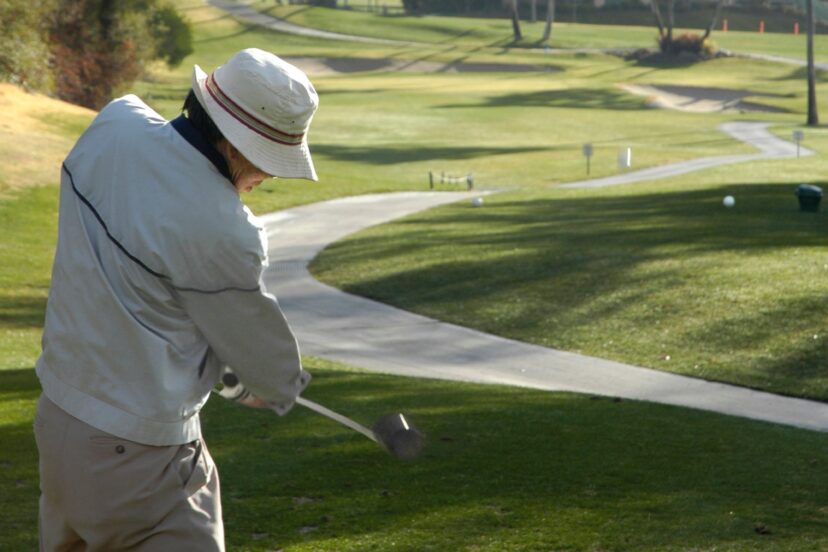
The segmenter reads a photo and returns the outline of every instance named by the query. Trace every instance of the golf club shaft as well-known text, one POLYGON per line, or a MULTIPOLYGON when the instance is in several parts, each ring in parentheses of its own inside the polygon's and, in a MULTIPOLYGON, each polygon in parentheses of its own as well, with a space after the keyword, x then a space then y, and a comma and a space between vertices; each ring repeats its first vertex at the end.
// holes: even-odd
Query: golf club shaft
POLYGON ((376 437, 372 431, 352 420, 329 409, 319 404, 304 398, 300 396, 295 399, 297 403, 315 412, 340 423, 362 434, 373 441, 378 442, 376 437))

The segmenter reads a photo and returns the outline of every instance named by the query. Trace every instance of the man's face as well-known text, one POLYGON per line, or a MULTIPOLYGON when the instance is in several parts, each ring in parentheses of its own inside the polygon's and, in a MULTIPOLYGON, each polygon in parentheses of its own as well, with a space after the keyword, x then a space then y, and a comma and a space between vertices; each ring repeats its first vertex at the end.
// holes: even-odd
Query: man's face
POLYGON ((262 181, 273 177, 255 166, 242 154, 232 145, 225 141, 223 148, 220 148, 228 164, 231 175, 231 181, 239 193, 249 192, 262 183, 262 181))
POLYGON ((241 193, 249 192, 262 183, 263 180, 273 177, 249 163, 245 157, 244 160, 248 164, 237 172, 231 168, 231 174, 233 177, 233 183, 237 190, 241 193))

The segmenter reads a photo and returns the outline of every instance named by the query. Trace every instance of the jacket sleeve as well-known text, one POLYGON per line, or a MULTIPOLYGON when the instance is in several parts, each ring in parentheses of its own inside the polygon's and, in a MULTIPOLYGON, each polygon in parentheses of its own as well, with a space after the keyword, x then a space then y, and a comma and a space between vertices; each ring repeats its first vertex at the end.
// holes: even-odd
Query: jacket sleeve
POLYGON ((245 242, 219 242, 203 262, 202 269, 211 275, 214 286, 205 289, 177 288, 182 305, 219 360, 233 371, 247 390, 257 397, 271 403, 280 414, 288 411, 299 394, 309 382, 311 376, 302 369, 299 346, 275 297, 267 292, 261 277, 266 266, 266 235, 261 231, 258 236, 253 235, 245 242))
POLYGON ((214 294, 195 291, 179 291, 186 310, 207 341, 216 356, 236 374, 246 389, 256 396, 273 404, 286 412, 310 380, 309 374, 303 370, 297 342, 274 296, 265 292, 263 287, 256 291, 229 289, 214 294))

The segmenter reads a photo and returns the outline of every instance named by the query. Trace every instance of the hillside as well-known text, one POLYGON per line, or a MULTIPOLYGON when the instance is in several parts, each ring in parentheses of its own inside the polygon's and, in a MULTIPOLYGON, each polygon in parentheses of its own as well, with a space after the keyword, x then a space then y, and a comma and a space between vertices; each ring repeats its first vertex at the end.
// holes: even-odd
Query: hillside
POLYGON ((5 144, 0 150, 0 193, 29 186, 50 184, 58 181, 60 164, 78 136, 94 117, 94 111, 57 100, 41 94, 27 92, 11 84, 0 83, 0 110, 4 115, 0 125, 0 143, 5 144))

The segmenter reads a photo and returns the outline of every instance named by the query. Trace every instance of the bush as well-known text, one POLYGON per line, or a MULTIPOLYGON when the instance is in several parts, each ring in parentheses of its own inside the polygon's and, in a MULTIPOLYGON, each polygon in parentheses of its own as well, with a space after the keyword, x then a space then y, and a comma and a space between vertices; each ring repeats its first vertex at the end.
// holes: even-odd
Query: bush
POLYGON ((0 5, 0 80, 11 82, 27 88, 46 90, 51 86, 50 54, 48 42, 48 29, 55 6, 55 0, 1 0, 0 5))
POLYGON ((660 51, 665 54, 678 55, 682 54, 703 57, 709 57, 715 54, 716 50, 715 44, 712 40, 704 39, 702 35, 689 33, 685 33, 677 36, 663 35, 658 39, 660 51))
POLYGON ((151 33, 155 42, 155 58, 165 60, 169 66, 177 66, 186 57, 193 52, 192 43, 192 33, 189 25, 176 10, 173 6, 165 5, 155 10, 150 21, 151 33))
POLYGON ((56 92, 61 99, 95 109, 100 108, 128 86, 142 74, 146 62, 153 59, 164 59, 168 64, 176 65, 192 52, 190 25, 168 4, 157 5, 156 0, 134 0, 130 2, 114 2, 110 0, 58 0, 50 36, 56 92))

